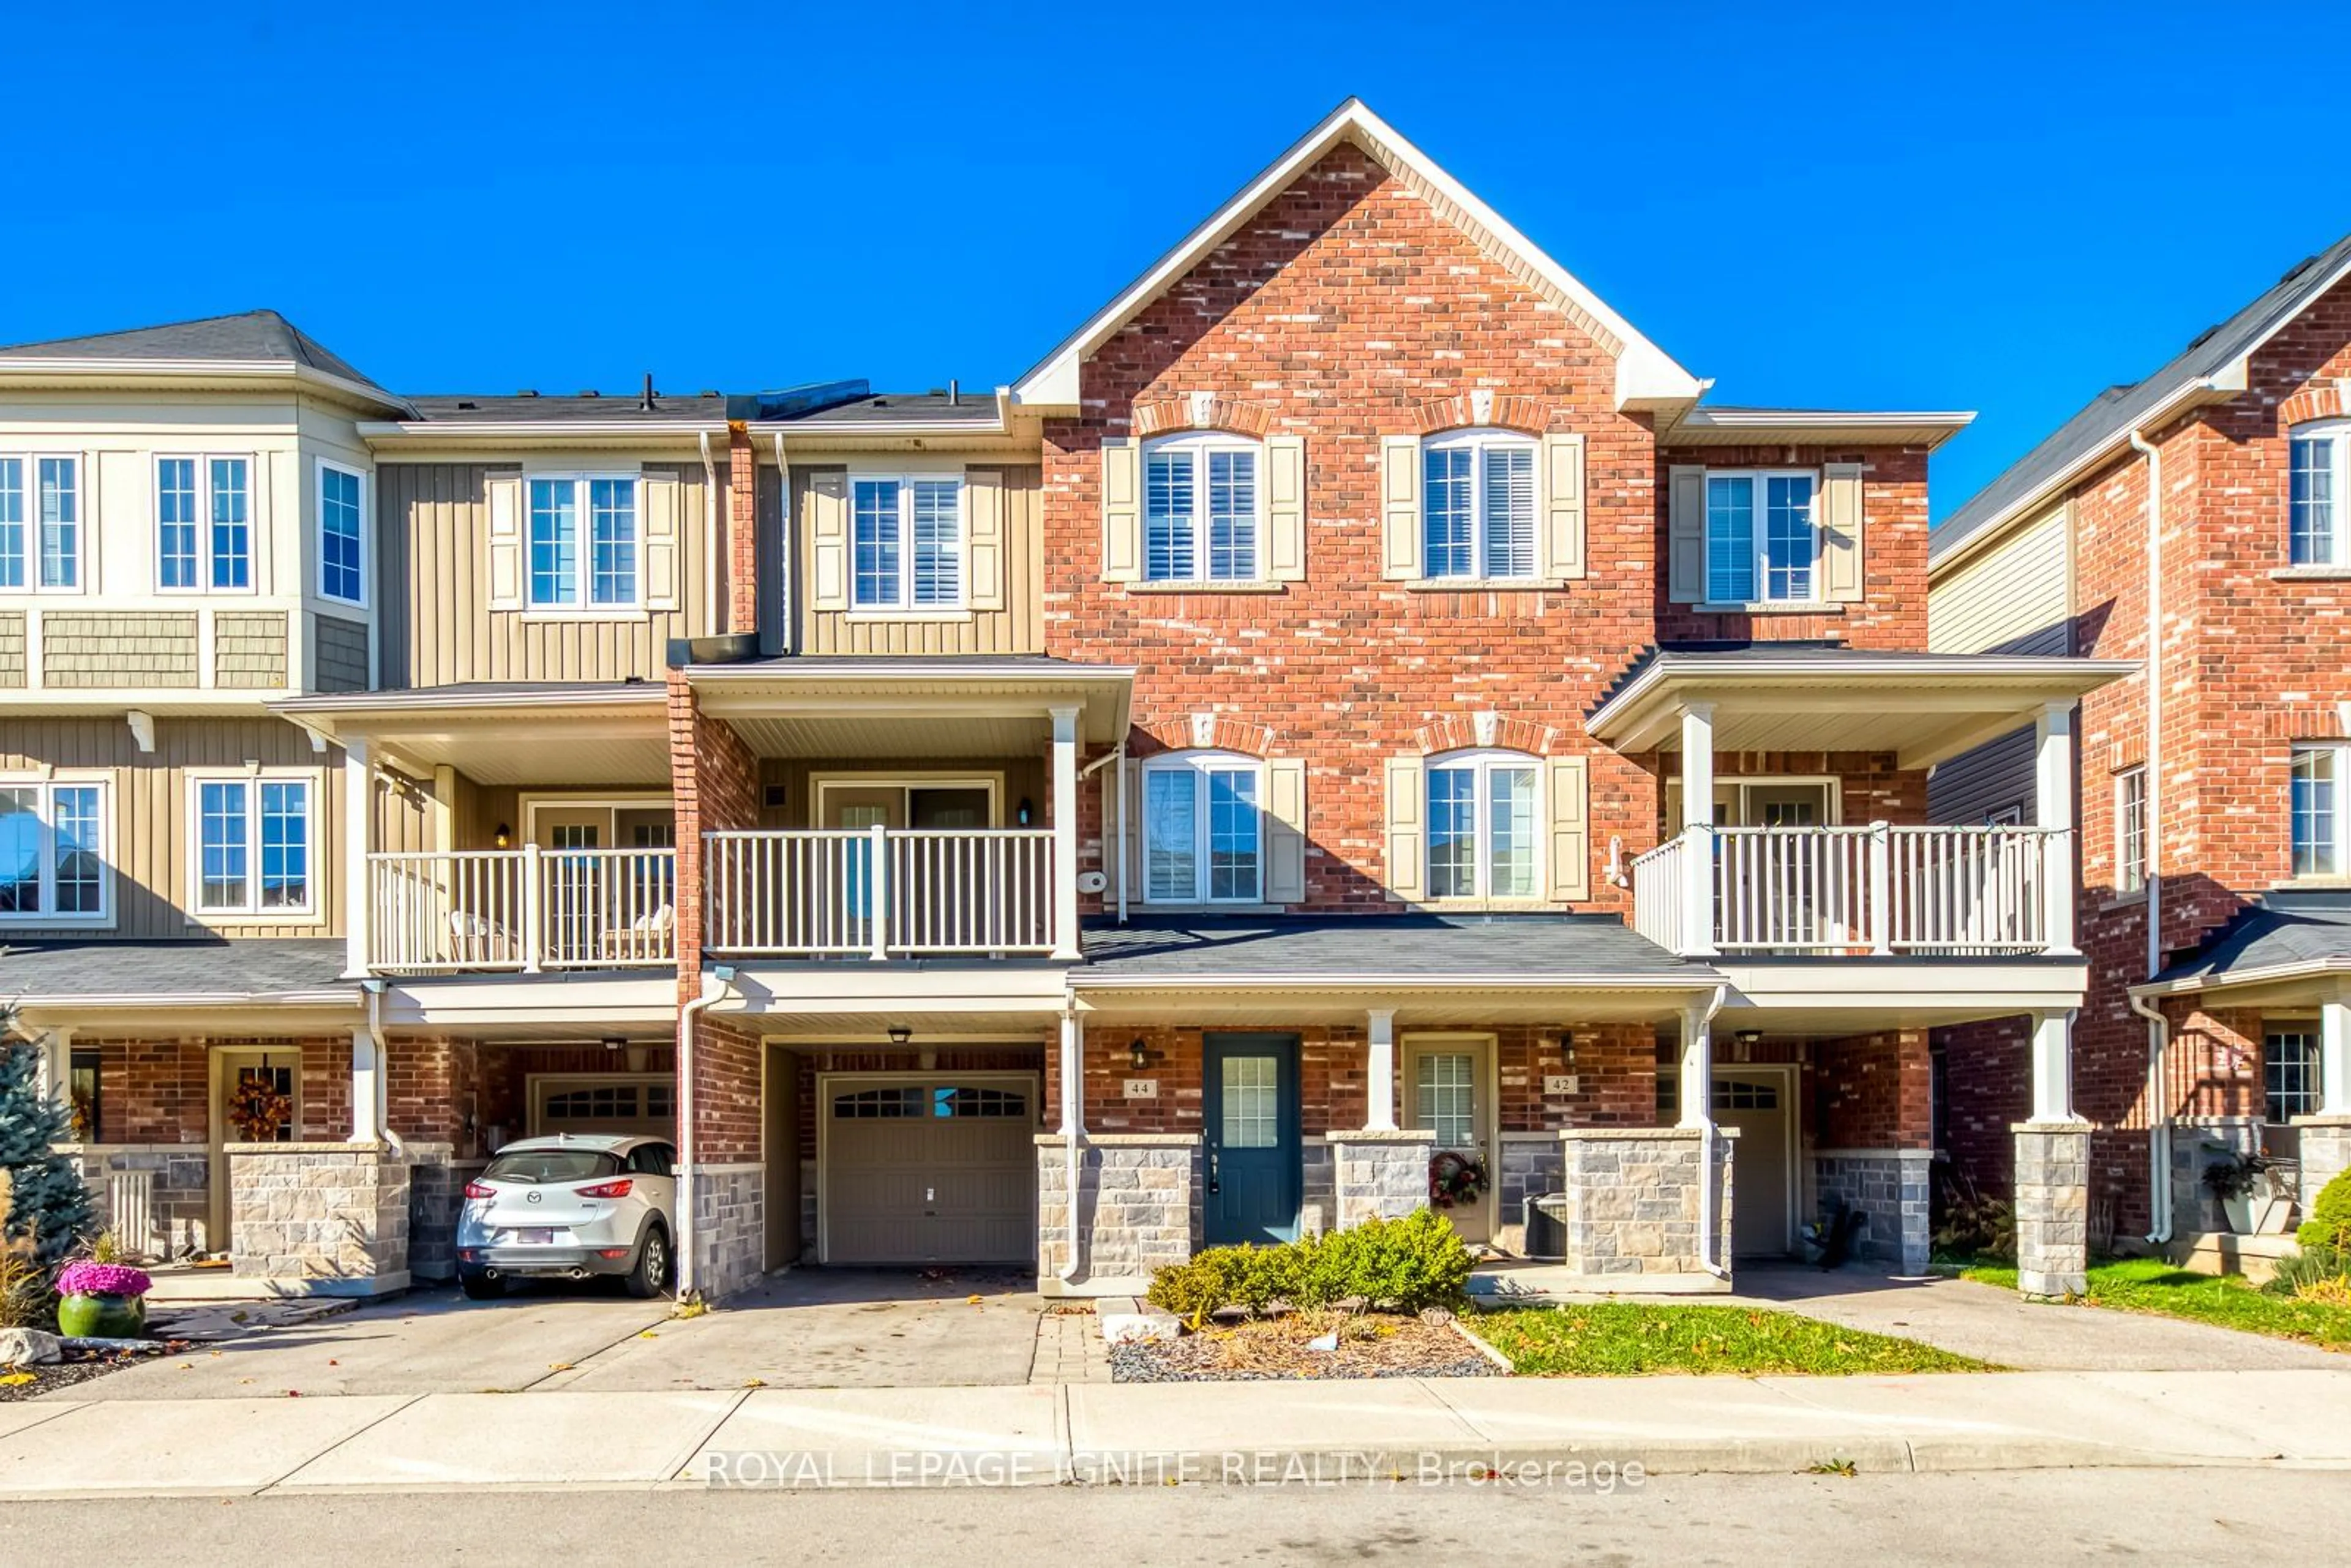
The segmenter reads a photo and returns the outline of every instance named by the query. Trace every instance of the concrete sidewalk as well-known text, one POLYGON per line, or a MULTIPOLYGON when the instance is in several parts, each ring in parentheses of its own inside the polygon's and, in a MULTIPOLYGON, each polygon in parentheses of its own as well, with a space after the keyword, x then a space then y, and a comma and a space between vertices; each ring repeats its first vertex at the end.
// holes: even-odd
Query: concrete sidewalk
POLYGON ((0 1406, 0 1499, 139 1493, 235 1495, 316 1490, 740 1483, 827 1485, 1363 1479, 1570 1463, 1639 1463, 1654 1474, 1801 1471, 1815 1462, 1849 1458, 1865 1471, 2275 1464, 2351 1469, 2351 1371, 2259 1370, 2180 1373, 2037 1373, 1839 1378, 1486 1379, 648 1393, 582 1392, 89 1402, 58 1399, 0 1406))

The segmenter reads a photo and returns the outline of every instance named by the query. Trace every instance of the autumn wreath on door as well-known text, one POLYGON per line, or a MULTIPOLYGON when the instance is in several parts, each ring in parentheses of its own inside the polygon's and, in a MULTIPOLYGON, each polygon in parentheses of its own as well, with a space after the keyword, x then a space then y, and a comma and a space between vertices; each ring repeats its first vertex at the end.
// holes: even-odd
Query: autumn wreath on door
POLYGON ((277 1088, 272 1077, 265 1071, 246 1070, 242 1071, 224 1110, 227 1120, 244 1142, 260 1143, 275 1141, 293 1117, 292 1097, 277 1088))
POLYGON ((1484 1163, 1471 1156, 1446 1150, 1434 1155, 1429 1163, 1429 1193, 1431 1205, 1440 1209, 1476 1203, 1487 1190, 1490 1181, 1484 1163))

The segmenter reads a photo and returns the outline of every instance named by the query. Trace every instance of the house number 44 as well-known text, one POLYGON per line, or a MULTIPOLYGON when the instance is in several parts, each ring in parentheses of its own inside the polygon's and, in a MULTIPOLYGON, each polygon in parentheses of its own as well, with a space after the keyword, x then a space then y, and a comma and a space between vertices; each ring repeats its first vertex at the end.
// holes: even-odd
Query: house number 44
POLYGON ((1151 1079, 1126 1079, 1123 1087, 1124 1097, 1128 1099, 1155 1099, 1158 1095, 1158 1082, 1151 1079))

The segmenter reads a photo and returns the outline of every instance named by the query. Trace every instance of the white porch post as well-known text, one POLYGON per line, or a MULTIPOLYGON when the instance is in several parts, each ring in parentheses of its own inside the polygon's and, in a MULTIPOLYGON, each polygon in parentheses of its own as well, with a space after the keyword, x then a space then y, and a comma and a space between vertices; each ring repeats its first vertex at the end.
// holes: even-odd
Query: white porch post
POLYGON ((2321 1096, 2318 1114, 2332 1116, 2351 1116, 2351 996, 2340 996, 2322 1005, 2319 1070, 2321 1096))
POLYGON ((1060 1021, 1060 1090, 1061 1134, 1071 1134, 1082 1130, 1082 1053, 1083 1026, 1080 1015, 1072 1010, 1062 1012, 1060 1021))
POLYGON ((2078 1120, 2072 1110, 2070 1090, 2071 1054, 2070 1035, 2074 1014, 2069 1011, 2034 1012, 2032 1051, 2032 1123, 2038 1124, 2068 1123, 2078 1120))
POLYGON ((1679 1067, 1679 1126, 1687 1129, 1702 1128, 1709 1124, 1711 1117, 1711 1022, 1709 1007, 1702 1003, 1685 1008, 1682 1017, 1682 1051, 1679 1067))
POLYGON ((346 975, 359 977, 369 973, 371 885, 369 855, 372 821, 372 768, 369 741, 363 737, 346 738, 342 779, 344 797, 344 897, 346 933, 346 975))
POLYGON ((43 1038, 39 1063, 41 1073, 40 1092, 45 1096, 63 1102, 68 1097, 70 1084, 71 1044, 74 1030, 68 1025, 49 1029, 43 1038))
POLYGON ((351 1029, 351 1142, 371 1143, 381 1141, 384 1129, 378 1113, 382 1098, 382 1076, 387 1064, 381 1059, 371 1030, 363 1026, 351 1029))
POLYGON ((1397 1131, 1395 1113, 1395 1065, 1393 1009, 1373 1009, 1368 1013, 1366 1092, 1367 1102, 1365 1126, 1366 1131, 1397 1131))
POLYGON ((1078 707, 1052 707, 1052 762, 1054 959, 1073 961, 1081 957, 1078 894, 1078 818, 1079 814, 1078 733, 1078 707))
MULTIPOLYGON (((2075 803, 2074 710, 2070 703, 2047 704, 2035 723, 2036 824, 2049 831, 2043 838, 2041 883, 2049 952, 2069 954, 2075 951, 2075 906, 2077 893, 2073 845, 2075 803)), ((2151 823, 2148 842, 2158 841, 2151 823)))
POLYGON ((1714 711, 1712 703, 1694 702, 1684 707, 1681 723, 1683 835, 1685 841, 1681 861, 1684 874, 1682 953, 1706 956, 1715 952, 1714 854, 1712 822, 1714 783, 1714 711))

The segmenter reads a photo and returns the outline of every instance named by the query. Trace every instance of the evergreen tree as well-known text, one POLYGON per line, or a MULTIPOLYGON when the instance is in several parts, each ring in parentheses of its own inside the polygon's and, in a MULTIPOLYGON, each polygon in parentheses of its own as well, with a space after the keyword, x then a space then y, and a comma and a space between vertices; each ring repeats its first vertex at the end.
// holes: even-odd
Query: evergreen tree
POLYGON ((8 1207, 0 1232, 12 1246, 30 1241, 33 1261, 45 1271, 59 1266, 95 1227, 89 1195, 71 1162, 55 1152, 54 1145, 71 1139, 71 1114, 60 1099, 41 1092, 39 1050, 14 1039, 11 1017, 0 1012, 0 1169, 8 1180, 8 1207))

